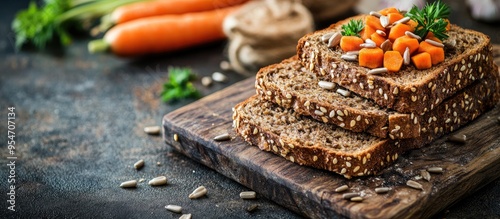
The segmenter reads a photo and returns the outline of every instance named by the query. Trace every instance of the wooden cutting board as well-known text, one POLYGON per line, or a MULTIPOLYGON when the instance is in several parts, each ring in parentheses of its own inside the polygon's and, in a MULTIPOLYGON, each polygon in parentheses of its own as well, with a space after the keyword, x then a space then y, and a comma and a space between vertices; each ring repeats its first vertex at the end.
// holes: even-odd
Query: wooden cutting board
POLYGON ((255 93, 253 78, 249 78, 166 115, 163 119, 163 136, 166 143, 187 156, 250 188, 259 194, 293 211, 311 218, 334 218, 340 216, 355 218, 427 218, 439 212, 458 200, 472 193, 500 176, 500 106, 496 107, 465 127, 451 134, 464 134, 468 137, 465 145, 446 141, 446 136, 423 148, 411 151, 399 157, 397 162, 378 176, 366 177, 349 180, 333 173, 297 165, 271 153, 261 151, 256 147, 250 146, 236 135, 232 127, 232 107, 255 93), (349 192, 359 192, 365 200, 361 202, 352 202, 342 198, 342 194, 334 191, 338 186, 349 185, 349 192), (420 171, 429 167, 442 167, 445 171, 440 174, 432 174, 430 181, 418 178, 420 171), (408 179, 415 180, 423 185, 423 190, 416 190, 405 185, 408 179), (214 136, 229 132, 231 140, 218 142, 213 140, 214 136), (374 189, 381 186, 390 187, 391 191, 385 194, 376 194, 374 189))

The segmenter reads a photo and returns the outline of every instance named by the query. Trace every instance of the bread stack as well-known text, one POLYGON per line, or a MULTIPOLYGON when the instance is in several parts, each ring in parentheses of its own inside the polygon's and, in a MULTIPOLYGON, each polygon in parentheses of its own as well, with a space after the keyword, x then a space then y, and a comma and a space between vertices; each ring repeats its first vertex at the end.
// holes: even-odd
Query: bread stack
MULTIPOLYGON (((256 75, 256 95, 236 105, 233 117, 235 130, 246 141, 262 150, 272 152, 296 163, 330 171, 340 174, 347 178, 376 174, 395 161, 404 152, 411 149, 422 147, 436 139, 460 128, 497 104, 499 96, 499 75, 497 66, 493 63, 492 50, 489 37, 484 34, 452 25, 448 32, 449 38, 444 41, 445 49, 445 61, 426 70, 418 70, 412 66, 407 66, 399 72, 393 73, 369 74, 370 69, 359 66, 356 62, 346 61, 341 58, 343 52, 338 48, 329 48, 327 40, 331 33, 338 32, 347 19, 322 30, 311 33, 301 38, 298 43, 296 56, 263 68, 256 75)), ((364 19, 362 14, 356 19, 364 19)))

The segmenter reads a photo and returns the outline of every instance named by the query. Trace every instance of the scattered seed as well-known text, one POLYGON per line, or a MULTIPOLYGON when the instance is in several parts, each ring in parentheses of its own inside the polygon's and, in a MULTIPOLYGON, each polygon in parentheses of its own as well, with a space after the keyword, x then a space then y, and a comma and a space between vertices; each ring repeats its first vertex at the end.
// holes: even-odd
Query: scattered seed
POLYGON ((243 191, 245 192, 241 192, 239 196, 240 196, 241 199, 255 199, 256 197, 256 192, 254 191, 243 191))
POLYGON ((202 76, 201 82, 203 86, 207 87, 211 85, 212 83, 213 82, 211 77, 205 76, 203 78, 202 76))
POLYGON ((376 30, 376 33, 381 36, 386 36, 387 35, 384 31, 380 30, 376 30))
POLYGON ((156 135, 160 134, 161 130, 161 127, 159 126, 149 126, 144 128, 144 132, 151 135, 156 135))
POLYGON ((179 135, 175 134, 173 136, 174 141, 178 142, 176 141, 180 140, 178 138, 178 136, 179 135))
POLYGON ((203 186, 201 186, 197 188, 188 196, 191 199, 196 199, 206 195, 207 193, 207 189, 203 186))
POLYGON ((230 137, 228 133, 225 133, 214 137, 214 140, 217 141, 225 141, 230 140, 230 137))
POLYGON ((360 196, 360 194, 358 193, 345 193, 342 195, 343 199, 351 199, 351 198, 360 196))
POLYGON ((383 16, 383 15, 379 17, 380 21, 380 23, 385 29, 389 24, 389 18, 387 16, 383 16))
POLYGON ((391 43, 389 39, 387 39, 387 40, 383 42, 380 46, 381 49, 385 52, 391 49, 392 49, 392 41, 391 43))
POLYGON ((161 176, 154 178, 148 182, 149 185, 154 186, 159 186, 166 185, 167 183, 167 178, 164 176, 161 176))
POLYGON ((447 140, 451 142, 453 142, 461 144, 465 144, 466 142, 466 135, 454 134, 456 135, 449 136, 447 140))
POLYGON ((348 55, 357 55, 355 56, 359 55, 359 50, 352 50, 354 51, 349 51, 344 54, 348 55))
POLYGON ((444 47, 444 44, 441 43, 430 39, 427 39, 424 41, 432 45, 439 47, 442 47, 440 48, 444 47))
POLYGON ((327 43, 332 36, 333 36, 334 32, 331 32, 327 33, 323 35, 322 34, 321 41, 326 43, 326 41, 327 43))
POLYGON ((144 163, 145 163, 143 159, 140 160, 135 163, 134 164, 134 168, 137 170, 141 169, 144 165, 144 163))
POLYGON ((182 211, 182 207, 177 205, 168 205, 164 207, 166 208, 166 209, 173 212, 177 213, 181 213, 182 211))
POLYGON ((343 192, 348 190, 350 188, 346 185, 343 185, 335 189, 335 192, 343 192))
POLYGON ((423 190, 423 186, 419 183, 415 181, 411 180, 408 180, 406 184, 408 186, 412 188, 417 189, 423 190))
POLYGON ((179 219, 191 219, 192 217, 192 215, 190 214, 183 214, 183 216, 182 214, 180 218, 179 216, 179 219))
POLYGON ((157 162, 156 163, 157 166, 161 166, 161 164, 159 161, 157 162))
POLYGON ((386 193, 390 191, 392 189, 388 187, 377 187, 379 188, 375 188, 375 192, 379 194, 386 193))
POLYGON ((318 84, 321 88, 329 90, 330 90, 336 87, 335 83, 326 81, 319 81, 318 84))
POLYGON ((357 60, 357 56, 355 55, 351 55, 343 54, 342 56, 341 54, 341 58, 347 61, 355 61, 357 60))
POLYGON ((342 89, 337 89, 336 92, 346 97, 349 97, 351 93, 350 91, 342 89))
POLYGON ((405 17, 399 20, 394 22, 393 25, 400 24, 398 23, 403 23, 403 24, 408 22, 409 20, 410 22, 410 18, 409 17, 405 17))
POLYGON ((367 43, 363 43, 359 45, 361 46, 359 47, 364 48, 376 48, 376 44, 367 43))
POLYGON ((140 178, 138 182, 141 183, 145 181, 144 177, 143 179, 142 177, 141 180, 140 178))
POLYGON ((424 180, 425 179, 426 181, 430 181, 431 177, 431 176, 429 172, 425 170, 421 170, 420 174, 424 180))
POLYGON ((427 171, 430 173, 443 173, 443 168, 441 167, 430 167, 426 169, 428 170, 427 171))
POLYGON ((137 186, 137 181, 135 180, 131 180, 123 182, 120 185, 121 188, 136 188, 137 186))
POLYGON ((355 197, 350 198, 350 201, 357 202, 359 202, 363 201, 363 198, 359 196, 355 197))
POLYGON ((212 77, 213 81, 219 82, 223 82, 227 80, 228 79, 227 76, 222 73, 218 72, 214 72, 213 74, 212 72, 212 77))
POLYGON ((256 210, 259 206, 258 204, 253 204, 251 205, 246 208, 247 212, 252 212, 256 210))
POLYGON ((388 72, 387 68, 383 67, 384 68, 378 68, 372 69, 367 72, 367 74, 372 75, 377 75, 379 74, 388 72))
POLYGON ((221 61, 219 65, 221 69, 226 71, 227 70, 232 70, 232 67, 229 61, 224 60, 222 61, 221 61))
POLYGON ((382 16, 379 12, 373 11, 372 11, 368 13, 371 15, 379 18, 382 16))
POLYGON ((409 65, 410 63, 410 52, 409 47, 406 47, 405 52, 404 50, 403 57, 404 65, 409 65))
POLYGON ((328 47, 331 48, 337 46, 340 42, 341 37, 342 37, 341 33, 337 32, 336 32, 329 38, 328 43, 328 47))
POLYGON ((420 41, 422 38, 419 36, 410 31, 405 31, 405 35, 412 38, 416 39, 420 41))

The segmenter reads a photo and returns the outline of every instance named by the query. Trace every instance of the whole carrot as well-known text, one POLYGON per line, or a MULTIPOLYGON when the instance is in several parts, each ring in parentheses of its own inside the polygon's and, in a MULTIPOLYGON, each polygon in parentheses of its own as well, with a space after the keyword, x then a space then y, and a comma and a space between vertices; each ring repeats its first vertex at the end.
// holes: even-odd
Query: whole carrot
POLYGON ((129 4, 116 8, 111 14, 111 21, 116 24, 123 23, 135 19, 153 16, 169 14, 179 14, 204 11, 223 8, 241 4, 249 0, 155 0, 151 1, 146 1, 129 4))
POLYGON ((109 48, 116 54, 122 56, 132 56, 156 53, 168 52, 218 40, 224 39, 226 37, 223 31, 222 24, 225 17, 232 12, 241 7, 239 5, 215 10, 174 15, 170 15, 156 16, 138 19, 115 26, 107 32, 102 40, 95 40, 90 42, 88 48, 91 53, 103 51, 109 48))

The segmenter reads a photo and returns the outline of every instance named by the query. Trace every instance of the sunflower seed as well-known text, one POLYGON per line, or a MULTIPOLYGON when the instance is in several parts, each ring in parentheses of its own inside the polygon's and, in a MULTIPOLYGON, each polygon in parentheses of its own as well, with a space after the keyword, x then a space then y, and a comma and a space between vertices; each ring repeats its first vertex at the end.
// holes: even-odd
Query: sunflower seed
POLYGON ((349 97, 351 93, 350 91, 342 89, 337 89, 336 92, 346 97, 349 97))
POLYGON ((192 218, 192 214, 185 214, 181 215, 182 216, 178 218, 180 219, 191 219, 192 218))
POLYGON ((223 70, 227 71, 228 70, 232 70, 232 67, 229 61, 224 60, 220 62, 219 67, 223 70))
POLYGON ((357 56, 355 55, 350 55, 345 54, 341 55, 341 58, 347 61, 357 61, 357 56))
POLYGON ((375 188, 375 192, 379 194, 386 193, 390 191, 392 189, 388 187, 377 187, 379 188, 375 188))
POLYGON ((389 18, 387 16, 381 15, 379 19, 380 19, 380 23, 385 29, 389 24, 389 18))
POLYGON ((394 22, 393 25, 400 24, 398 23, 403 23, 403 24, 408 22, 409 20, 410 22, 410 18, 408 17, 403 17, 405 18, 401 18, 400 20, 394 22))
POLYGON ((196 199, 206 195, 207 193, 207 189, 203 186, 201 186, 197 188, 188 196, 191 199, 196 199))
POLYGON ((406 184, 406 185, 415 189, 418 189, 423 190, 423 186, 419 183, 415 181, 411 180, 408 180, 406 184))
POLYGON ((372 16, 376 16, 374 17, 380 18, 382 16, 379 12, 375 11, 371 11, 368 13, 372 16))
POLYGON ((447 140, 451 142, 453 142, 461 144, 465 144, 466 142, 466 135, 454 134, 456 135, 449 136, 447 140))
POLYGON ((410 31, 405 31, 405 35, 412 38, 416 39, 420 41, 422 38, 419 36, 410 31))
POLYGON ((254 191, 243 191, 245 192, 241 192, 239 196, 240 196, 241 199, 255 199, 256 197, 256 192, 254 191))
POLYGON ((225 133, 214 137, 214 140, 217 141, 225 141, 230 140, 230 137, 228 133, 225 133))
POLYGON ((174 134, 173 137, 173 138, 176 143, 179 139, 177 134, 174 134))
POLYGON ((159 186, 166 185, 167 183, 167 178, 164 176, 161 176, 154 178, 148 182, 149 185, 154 186, 159 186))
POLYGON ((404 65, 409 65, 410 63, 410 52, 409 47, 406 47, 405 52, 404 50, 403 57, 404 65))
POLYGON ((444 44, 441 43, 430 39, 427 39, 424 41, 434 46, 441 47, 441 48, 444 47, 444 44))
POLYGON ((144 132, 151 135, 156 135, 160 134, 161 130, 161 127, 159 126, 149 126, 144 128, 144 132))
POLYGON ((319 81, 318 84, 321 88, 329 90, 330 90, 336 87, 335 83, 326 81, 319 81))
POLYGON ((336 32, 329 38, 328 43, 328 47, 331 48, 337 46, 340 42, 342 36, 341 33, 337 32, 336 32))
POLYGON ((342 195, 343 199, 351 199, 351 198, 360 196, 360 194, 358 193, 345 193, 342 195))
POLYGON ((430 173, 443 173, 443 168, 439 167, 430 167, 426 169, 428 170, 427 171, 430 173))
POLYGON ((134 168, 137 170, 141 169, 144 165, 144 160, 142 159, 140 160, 135 163, 134 164, 134 168))
POLYGON ((387 35, 384 31, 380 30, 376 30, 376 33, 381 36, 386 36, 387 35))
POLYGON ((388 72, 387 68, 383 67, 382 68, 378 68, 372 69, 367 72, 367 74, 372 75, 376 75, 388 72))
POLYGON ((332 36, 333 36, 334 32, 331 32, 327 33, 321 36, 321 41, 326 43, 326 41, 327 43, 332 36))
POLYGON ((420 174, 424 180, 425 179, 426 181, 430 181, 431 177, 431 176, 429 172, 425 170, 421 170, 420 174))
POLYGON ((350 188, 346 185, 343 185, 335 189, 335 192, 343 192, 349 189, 350 188))
POLYGON ((387 40, 383 42, 380 46, 380 47, 384 52, 388 51, 392 49, 392 41, 391 43, 389 39, 387 39, 387 40))
POLYGON ((247 212, 252 212, 256 210, 259 206, 258 204, 253 204, 251 205, 246 208, 247 212))
POLYGON ((166 208, 166 209, 173 212, 177 213, 181 213, 182 211, 182 207, 177 205, 168 205, 164 207, 166 208))
POLYGON ((376 44, 367 43, 363 43, 359 45, 361 46, 359 47, 364 48, 376 48, 376 44))
POLYGON ((207 87, 211 85, 212 83, 213 82, 211 77, 205 76, 203 78, 202 76, 201 82, 203 86, 207 87))
POLYGON ((359 196, 355 197, 350 198, 350 201, 359 202, 363 201, 363 198, 359 196))
POLYGON ((214 72, 213 74, 212 72, 212 77, 213 81, 219 82, 223 82, 227 80, 228 79, 227 76, 222 73, 218 72, 214 72))
POLYGON ((123 182, 120 185, 121 188, 136 188, 137 186, 137 181, 135 180, 131 180, 123 182))

